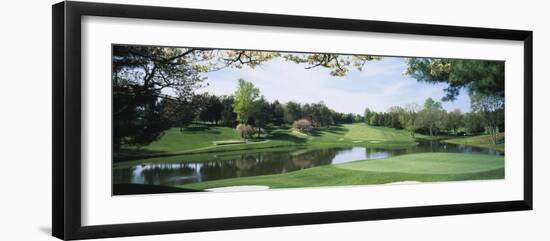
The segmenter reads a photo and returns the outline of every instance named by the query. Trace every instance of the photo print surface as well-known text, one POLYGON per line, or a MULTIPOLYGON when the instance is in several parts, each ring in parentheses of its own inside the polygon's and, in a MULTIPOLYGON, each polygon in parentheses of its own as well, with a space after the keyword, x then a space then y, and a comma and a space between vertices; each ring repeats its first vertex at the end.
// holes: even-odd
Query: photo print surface
POLYGON ((112 48, 112 178, 114 195, 180 192, 220 192, 337 186, 385 184, 419 184, 427 182, 504 179, 504 61, 367 55, 363 54, 319 53, 130 45, 114 44, 112 48))

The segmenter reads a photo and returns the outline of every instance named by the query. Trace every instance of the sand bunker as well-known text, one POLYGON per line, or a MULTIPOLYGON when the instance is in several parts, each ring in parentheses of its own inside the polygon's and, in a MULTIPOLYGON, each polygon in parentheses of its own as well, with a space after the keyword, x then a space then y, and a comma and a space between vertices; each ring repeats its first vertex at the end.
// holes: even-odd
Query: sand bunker
POLYGON ((252 191, 265 190, 269 189, 269 186, 253 185, 243 185, 241 186, 231 186, 214 188, 206 189, 206 191, 217 192, 224 192, 243 191, 252 191))
POLYGON ((396 182, 386 183, 387 184, 417 184, 422 182, 416 181, 398 181, 400 182, 396 182))

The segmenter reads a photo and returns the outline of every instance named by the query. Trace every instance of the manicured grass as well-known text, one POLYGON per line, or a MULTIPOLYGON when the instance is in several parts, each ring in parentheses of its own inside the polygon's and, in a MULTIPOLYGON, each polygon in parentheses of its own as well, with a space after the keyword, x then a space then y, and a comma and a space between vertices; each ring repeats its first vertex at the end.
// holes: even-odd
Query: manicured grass
POLYGON ((393 146, 404 146, 408 145, 415 144, 415 141, 408 131, 404 130, 400 130, 392 128, 371 126, 363 124, 354 124, 350 125, 344 125, 349 131, 345 135, 345 137, 350 139, 354 142, 362 141, 362 143, 372 146, 380 145, 393 146))
POLYGON ((391 158, 365 161, 360 161, 337 165, 336 167, 344 169, 353 170, 379 172, 398 172, 420 174, 450 174, 473 173, 492 170, 492 169, 504 167, 503 157, 494 155, 471 154, 453 153, 420 153, 416 154, 412 154, 397 156, 391 158))
POLYGON ((160 139, 142 148, 147 150, 167 152, 172 152, 196 149, 214 145, 214 141, 234 140, 241 139, 234 129, 226 127, 214 126, 204 126, 194 125, 189 128, 184 129, 182 133, 179 128, 172 128, 166 131, 160 139))
MULTIPOLYGON (((398 130, 391 128, 370 126, 361 123, 347 124, 329 127, 327 128, 319 128, 307 135, 295 131, 279 130, 279 133, 283 133, 287 136, 294 136, 294 138, 299 138, 303 140, 299 144, 310 146, 321 147, 323 146, 338 147, 363 146, 368 147, 382 147, 386 148, 399 147, 401 148, 416 145, 415 140, 404 130, 398 130)), ((275 137, 269 139, 279 139, 275 137)))
POLYGON ((194 125, 181 131, 177 128, 168 129, 161 138, 147 146, 136 148, 125 146, 115 155, 116 162, 126 159, 134 159, 138 157, 147 157, 214 152, 244 150, 294 146, 310 146, 321 147, 325 146, 336 147, 365 146, 390 148, 395 147, 405 147, 415 145, 414 139, 406 131, 383 127, 374 127, 363 124, 347 124, 325 128, 319 128, 307 135, 288 128, 275 128, 270 130, 270 134, 262 137, 263 139, 243 143, 239 135, 235 132, 234 128, 218 126, 194 125))
POLYGON ((403 181, 416 181, 425 182, 471 180, 500 179, 504 178, 504 158, 498 156, 475 154, 435 153, 423 153, 399 156, 376 160, 363 160, 345 164, 316 167, 288 173, 271 175, 227 179, 182 185, 178 187, 200 190, 217 187, 247 185, 264 185, 273 188, 312 187, 327 186, 379 184, 403 181))
POLYGON ((458 138, 450 139, 442 141, 445 142, 455 144, 460 144, 464 145, 480 147, 492 149, 504 152, 505 142, 504 144, 505 134, 504 132, 499 134, 497 141, 497 144, 492 144, 490 135, 483 135, 470 137, 458 138))
POLYGON ((160 156, 203 153, 208 152, 215 152, 235 150, 244 150, 266 148, 270 148, 293 145, 294 143, 283 138, 275 140, 264 140, 244 142, 234 129, 229 127, 219 126, 194 125, 189 128, 185 128, 181 132, 179 128, 172 128, 166 131, 160 139, 146 146, 138 148, 129 146, 125 146, 115 154, 115 162, 128 159, 142 158, 160 156), (235 144, 228 144, 220 145, 220 142, 232 142, 235 144))
POLYGON ((380 141, 384 142, 389 141, 396 141, 409 142, 414 141, 409 132, 392 128, 371 126, 364 124, 353 124, 349 125, 344 125, 348 130, 344 137, 356 140, 373 141, 380 141))

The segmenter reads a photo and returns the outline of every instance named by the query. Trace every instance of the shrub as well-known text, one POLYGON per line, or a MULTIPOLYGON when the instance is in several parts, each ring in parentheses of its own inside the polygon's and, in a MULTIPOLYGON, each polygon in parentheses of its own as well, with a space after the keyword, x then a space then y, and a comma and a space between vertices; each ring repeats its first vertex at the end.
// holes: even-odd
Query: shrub
POLYGON ((255 132, 255 130, 251 125, 243 124, 238 124, 236 128, 237 133, 244 139, 251 137, 255 132))
POLYGON ((300 119, 293 122, 293 128, 297 129, 299 131, 304 133, 308 133, 312 131, 313 129, 313 127, 312 122, 306 119, 300 119))

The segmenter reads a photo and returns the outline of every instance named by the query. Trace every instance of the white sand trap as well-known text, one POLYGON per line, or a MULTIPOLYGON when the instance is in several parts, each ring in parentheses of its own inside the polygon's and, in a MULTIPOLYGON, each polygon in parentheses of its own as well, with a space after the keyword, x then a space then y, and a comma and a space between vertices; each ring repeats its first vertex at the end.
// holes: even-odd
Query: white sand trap
POLYGON ((206 191, 217 192, 225 192, 244 191, 254 191, 265 190, 269 189, 269 186, 253 185, 244 185, 240 186, 233 186, 221 187, 215 188, 205 189, 206 191))
POLYGON ((421 183, 423 182, 415 181, 398 181, 400 182, 396 182, 386 183, 387 184, 416 184, 421 183))

